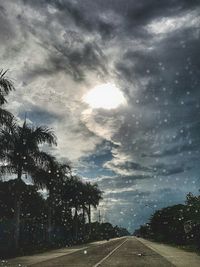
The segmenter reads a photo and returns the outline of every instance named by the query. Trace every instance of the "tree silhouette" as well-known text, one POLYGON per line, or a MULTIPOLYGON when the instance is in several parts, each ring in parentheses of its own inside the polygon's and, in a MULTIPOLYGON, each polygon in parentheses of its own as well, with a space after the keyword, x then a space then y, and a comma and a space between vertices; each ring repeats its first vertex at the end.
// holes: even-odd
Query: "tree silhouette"
POLYGON ((52 156, 48 154, 43 152, 42 154, 44 159, 43 164, 38 167, 32 174, 32 178, 35 184, 43 188, 45 187, 48 191, 48 197, 47 201, 48 207, 48 240, 50 244, 51 242, 52 225, 52 221, 56 206, 58 206, 61 201, 62 201, 61 196, 61 192, 63 185, 65 185, 67 181, 67 177, 69 174, 71 169, 69 165, 70 164, 61 164, 52 156))
POLYGON ((91 206, 96 209, 99 203, 99 202, 102 198, 102 194, 103 192, 99 189, 97 184, 92 184, 88 182, 86 184, 86 193, 87 197, 86 201, 85 201, 88 206, 87 212, 88 216, 89 228, 89 235, 91 232, 91 206))
POLYGON ((66 181, 63 187, 62 192, 62 201, 64 201, 68 206, 70 208, 74 210, 73 222, 72 229, 73 235, 75 240, 79 239, 78 238, 78 212, 81 208, 82 201, 81 203, 81 201, 83 193, 82 188, 82 182, 79 177, 75 175, 71 175, 66 181))
POLYGON ((6 76, 7 71, 0 70, 0 126, 4 125, 6 124, 7 126, 12 119, 13 119, 13 115, 8 111, 4 109, 3 108, 2 106, 6 103, 7 103, 6 97, 9 93, 15 89, 13 84, 11 80, 6 76))
POLYGON ((7 127, 2 128, 0 132, 0 139, 1 159, 3 160, 3 164, 0 168, 1 175, 5 175, 8 174, 12 175, 16 174, 17 175, 15 195, 15 205, 14 209, 15 227, 15 232, 14 236, 15 240, 15 248, 18 249, 19 245, 20 215, 21 196, 22 186, 21 188, 23 173, 30 174, 30 175, 35 172, 36 167, 43 163, 44 156, 40 149, 39 144, 47 143, 51 145, 56 144, 56 138, 53 132, 49 128, 41 126, 39 127, 28 126, 25 120, 22 126, 18 126, 13 120, 11 124, 7 127))

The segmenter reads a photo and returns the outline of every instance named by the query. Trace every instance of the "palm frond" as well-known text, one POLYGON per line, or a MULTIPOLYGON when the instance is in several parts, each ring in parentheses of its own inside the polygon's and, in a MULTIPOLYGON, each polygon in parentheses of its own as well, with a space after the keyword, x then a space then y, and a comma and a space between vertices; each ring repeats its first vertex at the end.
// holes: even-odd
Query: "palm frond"
POLYGON ((32 173, 31 177, 34 183, 37 187, 42 188, 40 189, 47 188, 48 190, 49 186, 51 180, 49 174, 47 174, 44 170, 39 168, 37 170, 35 167, 35 171, 32 173))
MULTIPOLYGON (((0 106, 0 125, 10 125, 14 117, 13 114, 12 114, 8 111, 4 109, 3 110, 0 106)), ((1 95, 0 98, 1 100, 1 95)))
POLYGON ((1 70, 0 71, 0 95, 1 95, 0 99, 0 103, 1 105, 7 102, 5 98, 9 93, 11 91, 15 90, 13 83, 6 75, 6 74, 8 70, 4 71, 3 69, 1 70))
POLYGON ((35 159, 36 166, 45 170, 48 170, 55 160, 55 159, 56 158, 51 155, 45 152, 41 151, 35 151, 34 155, 33 155, 35 159))
POLYGON ((47 127, 43 126, 40 126, 35 129, 34 130, 32 133, 32 138, 38 141, 36 142, 39 143, 47 143, 51 145, 55 145, 57 144, 56 139, 57 139, 56 136, 52 130, 47 127))
POLYGON ((4 71, 3 69, 1 70, 0 71, 0 89, 2 93, 3 91, 4 95, 7 95, 10 91, 15 90, 15 88, 12 81, 6 76, 6 74, 8 71, 9 70, 4 71))
POLYGON ((29 126, 26 121, 25 121, 22 127, 21 128, 21 135, 23 139, 23 135, 26 138, 28 143, 34 145, 32 146, 36 145, 37 146, 39 144, 46 143, 52 145, 56 145, 56 139, 57 139, 53 131, 47 127, 44 126, 32 127, 29 126))
POLYGON ((4 104, 5 104, 6 100, 4 96, 5 95, 0 94, 0 106, 4 104))
POLYGON ((0 128, 0 150, 2 151, 14 150, 15 145, 16 141, 18 138, 18 130, 17 132, 18 127, 15 121, 16 120, 8 120, 6 125, 2 125, 4 126, 0 128))

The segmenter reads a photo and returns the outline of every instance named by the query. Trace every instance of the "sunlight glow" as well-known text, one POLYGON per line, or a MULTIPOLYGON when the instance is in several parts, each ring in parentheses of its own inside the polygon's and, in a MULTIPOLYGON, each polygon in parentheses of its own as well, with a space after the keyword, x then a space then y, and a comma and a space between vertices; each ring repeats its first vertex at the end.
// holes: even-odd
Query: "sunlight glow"
POLYGON ((83 97, 83 101, 87 103, 91 108, 96 109, 101 108, 111 110, 109 109, 114 109, 118 107, 123 104, 126 104, 126 100, 123 94, 115 85, 115 84, 110 83, 106 83, 104 84, 98 85, 96 86, 92 89, 83 97))

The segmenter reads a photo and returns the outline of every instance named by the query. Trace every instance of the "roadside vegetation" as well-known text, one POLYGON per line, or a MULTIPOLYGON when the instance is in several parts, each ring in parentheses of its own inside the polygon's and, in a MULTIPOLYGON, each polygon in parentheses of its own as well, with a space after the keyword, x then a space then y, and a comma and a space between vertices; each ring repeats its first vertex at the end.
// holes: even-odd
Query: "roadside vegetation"
POLYGON ((42 149, 44 144, 49 147, 56 146, 57 142, 56 135, 53 130, 45 126, 29 124, 25 118, 25 122, 18 122, 16 118, 8 111, 4 107, 7 101, 6 98, 11 91, 15 90, 13 83, 7 76, 7 72, 2 70, 0 73, 0 180, 0 255, 4 257, 44 250, 51 247, 58 247, 69 246, 93 240, 107 239, 128 234, 127 230, 115 227, 108 223, 103 223, 91 222, 91 208, 97 208, 102 197, 103 192, 99 189, 97 184, 85 182, 81 178, 74 174, 72 166, 68 163, 59 162, 56 158, 42 149))
POLYGON ((181 246, 190 249, 200 251, 200 195, 196 196, 190 193, 186 197, 185 204, 181 204, 175 205, 157 210, 151 217, 148 223, 142 226, 134 232, 134 235, 145 238, 160 242, 169 243, 181 246))

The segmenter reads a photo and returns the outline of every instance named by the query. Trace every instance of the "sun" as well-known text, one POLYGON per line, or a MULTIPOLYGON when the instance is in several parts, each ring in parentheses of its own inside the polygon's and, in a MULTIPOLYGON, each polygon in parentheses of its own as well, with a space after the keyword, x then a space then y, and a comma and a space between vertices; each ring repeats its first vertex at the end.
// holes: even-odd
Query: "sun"
POLYGON ((99 85, 96 86, 92 89, 83 97, 83 101, 88 104, 91 108, 95 109, 99 109, 100 108, 109 110, 111 109, 115 109, 121 105, 126 104, 126 100, 123 94, 115 84, 110 83, 107 83, 99 85))

